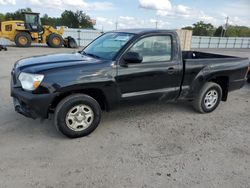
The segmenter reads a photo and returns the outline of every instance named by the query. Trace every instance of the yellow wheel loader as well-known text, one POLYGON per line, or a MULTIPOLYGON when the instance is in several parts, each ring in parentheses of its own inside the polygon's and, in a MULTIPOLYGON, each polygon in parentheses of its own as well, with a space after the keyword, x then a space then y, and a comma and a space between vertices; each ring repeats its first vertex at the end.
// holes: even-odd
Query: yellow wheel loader
POLYGON ((63 45, 66 47, 72 47, 68 44, 73 44, 77 46, 75 41, 72 37, 70 42, 68 39, 63 40, 62 36, 64 32, 64 27, 62 27, 58 30, 51 26, 47 26, 47 25, 42 26, 41 21, 39 15, 39 13, 23 13, 24 15, 24 21, 18 20, 9 21, 5 21, 0 23, 0 37, 8 39, 11 41, 15 42, 16 46, 21 47, 30 47, 32 42, 37 43, 46 43, 49 47, 58 48, 62 46, 63 45))

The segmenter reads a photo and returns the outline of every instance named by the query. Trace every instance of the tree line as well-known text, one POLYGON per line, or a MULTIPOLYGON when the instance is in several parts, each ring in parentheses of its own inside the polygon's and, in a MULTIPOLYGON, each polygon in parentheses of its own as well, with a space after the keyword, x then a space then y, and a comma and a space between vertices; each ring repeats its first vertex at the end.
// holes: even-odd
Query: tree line
MULTIPOLYGON (((214 26, 210 23, 205 23, 202 21, 198 21, 200 22, 195 23, 191 26, 188 26, 181 29, 185 29, 192 30, 194 36, 213 36, 218 37, 222 36, 229 37, 250 37, 250 28, 245 26, 241 26, 227 25, 226 28, 222 26, 216 27, 214 26)), ((49 25, 54 27, 59 26, 65 26, 71 28, 83 28, 94 29, 94 26, 92 21, 91 23, 91 18, 87 14, 82 11, 78 10, 74 12, 70 10, 65 10, 61 15, 60 17, 51 17, 46 14, 45 14, 41 17, 41 21, 43 25, 49 25)), ((0 12, 0 22, 2 21, 13 20, 24 20, 22 12, 32 12, 32 8, 26 8, 24 9, 20 9, 12 13, 10 12, 4 14, 0 12)))
POLYGON ((198 21, 200 22, 195 23, 191 26, 188 26, 181 29, 183 29, 192 30, 194 36, 213 36, 218 37, 222 36, 229 37, 250 37, 250 28, 245 26, 240 26, 228 25, 223 27, 223 26, 216 27, 214 26, 210 23, 205 23, 202 21, 198 21))
MULTIPOLYGON (((50 17, 46 14, 45 14, 41 17, 41 21, 43 25, 49 25, 54 27, 59 26, 65 26, 71 28, 77 28, 94 29, 93 23, 88 15, 82 11, 78 10, 75 12, 74 12, 70 10, 65 10, 61 15, 60 17, 50 17)), ((4 14, 2 13, 0 13, 0 22, 2 21, 15 20, 24 20, 23 13, 24 12, 32 12, 32 9, 30 8, 26 8, 24 9, 20 9, 12 13, 8 12, 4 14)))

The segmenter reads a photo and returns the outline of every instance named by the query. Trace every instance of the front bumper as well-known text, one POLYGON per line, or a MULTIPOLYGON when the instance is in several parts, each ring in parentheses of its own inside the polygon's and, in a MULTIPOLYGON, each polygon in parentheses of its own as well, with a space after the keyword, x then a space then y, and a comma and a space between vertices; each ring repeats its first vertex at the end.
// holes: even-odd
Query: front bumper
POLYGON ((13 98, 13 99, 15 110, 16 111, 21 114, 27 117, 32 118, 34 119, 39 118, 45 119, 48 118, 48 114, 50 106, 52 102, 56 95, 57 94, 33 94, 29 92, 24 91, 20 88, 14 88, 12 85, 11 90, 11 95, 13 98))

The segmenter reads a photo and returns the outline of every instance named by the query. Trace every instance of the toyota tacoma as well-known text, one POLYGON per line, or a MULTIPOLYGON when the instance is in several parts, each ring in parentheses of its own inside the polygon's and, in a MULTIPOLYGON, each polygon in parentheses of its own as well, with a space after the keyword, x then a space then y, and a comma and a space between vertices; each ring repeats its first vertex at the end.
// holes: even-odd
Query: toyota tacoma
POLYGON ((108 111, 125 101, 146 99, 165 100, 185 100, 192 101, 194 109, 201 113, 208 113, 214 111, 222 101, 226 101, 230 91, 240 89, 246 81, 249 62, 248 58, 244 58, 192 51, 182 51, 177 33, 171 30, 131 29, 109 32, 105 33, 96 39, 82 50, 76 53, 46 55, 22 59, 16 62, 12 71, 11 90, 15 108, 17 112, 33 119, 38 118, 47 119, 52 113, 56 127, 65 135, 71 138, 86 136, 96 129, 101 119, 102 110, 108 111))

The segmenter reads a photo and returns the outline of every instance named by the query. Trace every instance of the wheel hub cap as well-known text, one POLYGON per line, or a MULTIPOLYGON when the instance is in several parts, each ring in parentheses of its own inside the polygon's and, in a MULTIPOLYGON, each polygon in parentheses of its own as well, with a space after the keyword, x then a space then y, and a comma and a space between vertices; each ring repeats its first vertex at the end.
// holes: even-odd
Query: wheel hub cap
POLYGON ((75 118, 80 122, 84 120, 84 116, 80 114, 75 118))
POLYGON ((207 109, 209 109, 213 108, 216 104, 218 100, 218 92, 215 90, 211 90, 209 91, 208 91, 204 99, 204 103, 207 109))
POLYGON ((94 114, 92 110, 89 106, 85 105, 76 105, 68 111, 65 121, 66 121, 66 125, 72 130, 77 131, 81 131, 89 127, 93 121, 94 119, 94 114))

